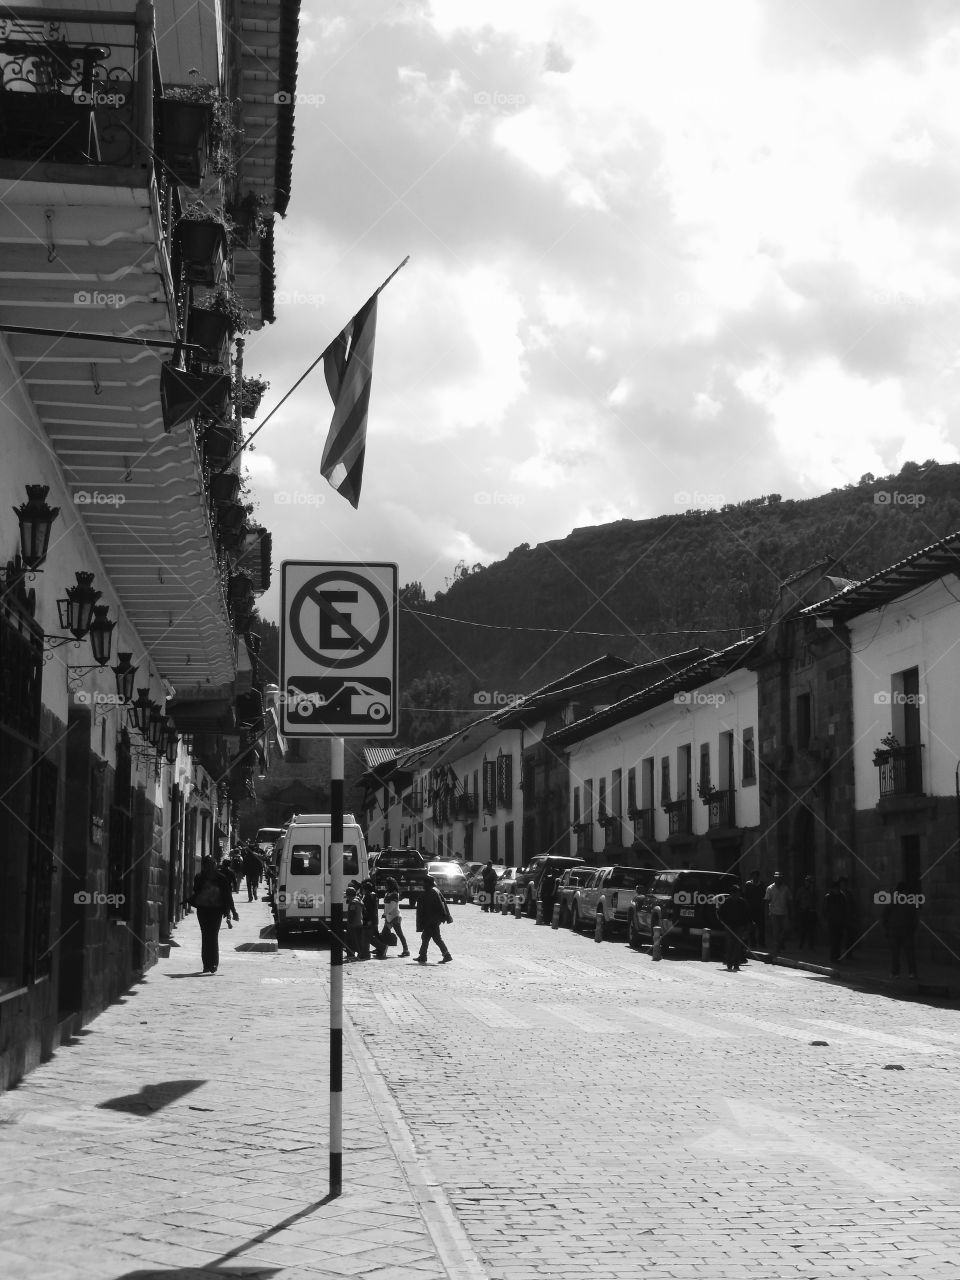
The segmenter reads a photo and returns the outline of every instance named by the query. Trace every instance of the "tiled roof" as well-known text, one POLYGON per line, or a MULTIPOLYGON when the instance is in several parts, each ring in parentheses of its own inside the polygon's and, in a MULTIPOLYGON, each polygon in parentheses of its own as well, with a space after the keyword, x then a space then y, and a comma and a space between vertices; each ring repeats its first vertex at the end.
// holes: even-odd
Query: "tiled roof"
POLYGON ((803 610, 802 616, 831 616, 841 620, 853 617, 884 605, 947 574, 960 574, 960 530, 917 551, 888 567, 803 610))

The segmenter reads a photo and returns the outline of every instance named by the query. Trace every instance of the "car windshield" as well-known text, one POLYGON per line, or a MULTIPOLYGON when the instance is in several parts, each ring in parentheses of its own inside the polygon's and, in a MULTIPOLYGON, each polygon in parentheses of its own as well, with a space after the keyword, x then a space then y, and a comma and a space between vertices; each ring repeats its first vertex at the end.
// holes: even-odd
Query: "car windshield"
POLYGON ((420 855, 414 851, 407 852, 386 852, 381 854, 377 861, 378 869, 385 868, 423 868, 423 861, 420 855))
POLYGON ((456 878, 462 875, 462 870, 459 864, 447 862, 430 862, 427 870, 432 874, 456 878))

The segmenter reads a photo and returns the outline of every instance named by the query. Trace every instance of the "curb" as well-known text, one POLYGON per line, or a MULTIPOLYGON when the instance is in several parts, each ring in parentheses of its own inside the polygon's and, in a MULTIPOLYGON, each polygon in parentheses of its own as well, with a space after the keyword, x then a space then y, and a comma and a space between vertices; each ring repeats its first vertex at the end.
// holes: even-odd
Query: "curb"
POLYGON ((859 974, 850 970, 786 957, 771 958, 769 953, 749 951, 749 958, 758 962, 805 971, 830 978, 834 981, 848 985, 863 985, 893 992, 902 997, 909 997, 915 995, 948 1000, 956 1000, 958 992, 951 986, 919 982, 912 988, 904 987, 903 980, 867 973, 859 974))

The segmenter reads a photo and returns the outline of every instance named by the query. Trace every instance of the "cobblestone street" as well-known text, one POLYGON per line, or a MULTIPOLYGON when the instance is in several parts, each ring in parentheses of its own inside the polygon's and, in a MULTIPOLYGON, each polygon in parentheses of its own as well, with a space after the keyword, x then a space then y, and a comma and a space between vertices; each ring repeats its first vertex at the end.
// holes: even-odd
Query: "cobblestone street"
POLYGON ((655 962, 614 939, 605 943, 460 906, 445 933, 456 961, 424 967, 395 958, 347 968, 344 1196, 326 1204, 328 956, 308 948, 276 953, 263 904, 240 904, 241 925, 221 935, 222 963, 216 977, 199 977, 196 921, 181 924, 175 950, 138 987, 0 1100, 4 1176, 0 1271, 15 1280, 125 1280, 206 1275, 481 1279, 662 1276, 678 1278, 955 1277, 960 1188, 953 1147, 960 1100, 956 1071, 960 1029, 956 1011, 852 990, 810 973, 752 963, 738 975, 692 958, 655 962))

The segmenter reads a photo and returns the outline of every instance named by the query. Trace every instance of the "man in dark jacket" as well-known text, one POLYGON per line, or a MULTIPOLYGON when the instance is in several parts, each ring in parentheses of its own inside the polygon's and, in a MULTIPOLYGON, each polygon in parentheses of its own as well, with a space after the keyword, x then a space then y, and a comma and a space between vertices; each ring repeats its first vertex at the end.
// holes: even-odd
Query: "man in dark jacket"
POLYGON ((494 912, 494 899, 498 877, 492 858, 483 869, 481 873, 484 894, 486 895, 486 900, 482 908, 483 912, 494 912))
POLYGON ((717 915, 724 929, 726 942, 724 963, 728 971, 739 972, 741 964, 745 961, 747 948, 746 944, 752 920, 749 904, 743 896, 739 884, 735 884, 724 900, 717 909, 717 915))
POLYGON ((243 869, 248 895, 248 902, 257 899, 258 893, 258 887, 263 874, 263 867, 260 858, 256 855, 251 846, 245 846, 242 851, 243 869))
POLYGON ((201 955, 204 973, 216 973, 219 963, 218 935, 224 916, 238 918, 232 896, 232 881, 229 875, 220 871, 212 855, 204 855, 201 862, 201 871, 195 876, 193 893, 189 901, 196 911, 201 933, 201 955))
POLYGON ((421 935, 421 944, 417 962, 423 964, 427 964, 427 952, 430 941, 434 941, 442 953, 441 963, 449 962, 453 959, 440 933, 440 924, 453 922, 445 901, 432 878, 428 877, 427 887, 418 899, 416 910, 416 929, 421 935))
POLYGON ((848 900, 839 880, 835 879, 824 899, 824 915, 827 927, 830 958, 834 963, 840 961, 844 951, 844 943, 848 925, 848 900))
POLYGON ((744 888, 743 895, 750 911, 751 919, 751 942, 754 947, 763 947, 765 943, 765 887, 761 879, 760 870, 754 869, 744 888))

